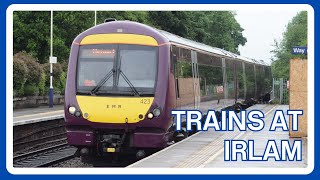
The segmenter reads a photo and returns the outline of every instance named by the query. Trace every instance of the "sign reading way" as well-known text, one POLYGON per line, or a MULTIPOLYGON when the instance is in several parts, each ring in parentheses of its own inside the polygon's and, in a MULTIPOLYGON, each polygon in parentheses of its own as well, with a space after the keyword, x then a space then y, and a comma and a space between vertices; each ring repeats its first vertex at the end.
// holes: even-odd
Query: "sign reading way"
POLYGON ((292 48, 292 54, 307 54, 307 46, 295 46, 293 47, 292 48))

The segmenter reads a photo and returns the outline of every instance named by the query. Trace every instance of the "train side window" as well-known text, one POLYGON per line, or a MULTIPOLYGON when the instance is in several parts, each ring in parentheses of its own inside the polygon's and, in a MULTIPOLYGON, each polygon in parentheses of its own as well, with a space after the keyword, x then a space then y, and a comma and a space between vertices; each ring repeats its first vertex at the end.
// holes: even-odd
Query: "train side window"
POLYGON ((177 71, 177 47, 173 46, 173 50, 171 58, 171 62, 174 75, 175 79, 175 83, 176 97, 177 99, 180 98, 179 86, 177 71))
POLYGON ((237 100, 238 98, 243 99, 245 98, 245 76, 242 62, 240 61, 235 61, 236 67, 236 89, 237 93, 236 96, 237 100))
POLYGON ((227 81, 227 85, 226 89, 227 87, 228 97, 230 99, 234 99, 235 97, 235 80, 236 82, 235 75, 235 63, 233 59, 228 59, 228 58, 225 60, 226 64, 226 69, 227 81))
POLYGON ((198 53, 198 68, 199 74, 200 90, 201 102, 214 100, 221 99, 223 96, 223 88, 221 88, 223 85, 223 74, 221 66, 222 66, 221 59, 220 59, 215 56, 203 53, 198 53))
POLYGON ((247 91, 246 98, 254 98, 255 94, 255 78, 254 65, 250 63, 247 63, 246 61, 245 68, 246 83, 247 91))
POLYGON ((194 98, 193 75, 192 65, 191 56, 191 50, 180 47, 179 48, 178 46, 176 55, 177 55, 176 75, 176 79, 178 79, 177 83, 177 87, 176 90, 178 91, 177 96, 179 96, 180 101, 180 105, 186 108, 191 107, 193 107, 195 98, 194 98))

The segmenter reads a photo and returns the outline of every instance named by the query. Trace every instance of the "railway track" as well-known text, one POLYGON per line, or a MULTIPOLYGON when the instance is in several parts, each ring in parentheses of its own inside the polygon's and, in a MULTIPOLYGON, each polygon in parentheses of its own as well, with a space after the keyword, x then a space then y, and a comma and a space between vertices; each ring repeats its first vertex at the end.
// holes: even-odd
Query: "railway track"
POLYGON ((19 154, 13 157, 13 161, 14 167, 47 167, 60 162, 73 158, 75 153, 77 149, 74 147, 69 146, 67 143, 63 143, 57 145, 37 150, 29 152, 23 154, 19 154))
POLYGON ((14 126, 14 140, 13 144, 14 154, 22 152, 32 151, 43 148, 52 146, 66 142, 66 135, 65 124, 64 119, 59 118, 51 121, 44 121, 14 126))
POLYGON ((27 124, 22 125, 14 126, 14 141, 13 145, 14 153, 13 161, 14 167, 47 167, 69 159, 73 158, 75 153, 77 149, 68 145, 67 142, 64 120, 60 118, 53 121, 45 121, 27 124))

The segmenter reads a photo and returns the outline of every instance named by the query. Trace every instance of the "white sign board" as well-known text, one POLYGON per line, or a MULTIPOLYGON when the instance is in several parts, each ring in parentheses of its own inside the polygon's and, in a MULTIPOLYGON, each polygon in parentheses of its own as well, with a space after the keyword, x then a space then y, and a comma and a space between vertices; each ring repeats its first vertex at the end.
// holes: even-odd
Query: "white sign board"
POLYGON ((57 63, 57 57, 50 57, 49 59, 49 63, 57 63))

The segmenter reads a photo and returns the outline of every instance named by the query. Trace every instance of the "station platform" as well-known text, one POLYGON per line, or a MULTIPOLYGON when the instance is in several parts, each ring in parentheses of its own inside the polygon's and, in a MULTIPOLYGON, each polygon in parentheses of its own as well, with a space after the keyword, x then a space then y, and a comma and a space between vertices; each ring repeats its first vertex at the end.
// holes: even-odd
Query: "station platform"
POLYGON ((13 126, 15 126, 33 123, 44 121, 53 120, 57 119, 64 118, 64 114, 63 105, 55 105, 54 107, 50 108, 46 106, 34 108, 32 108, 18 109, 13 111, 13 126))
POLYGON ((270 132, 269 128, 275 111, 280 109, 285 110, 289 109, 288 105, 267 105, 259 104, 246 109, 249 110, 260 110, 264 112, 265 116, 264 120, 265 122, 265 127, 260 132, 244 131, 240 132, 238 128, 235 128, 235 131, 217 132, 211 129, 211 130, 204 132, 199 132, 190 137, 168 147, 127 167, 128 168, 245 168, 249 167, 258 168, 266 167, 271 168, 303 168, 307 167, 307 138, 289 138, 289 132, 278 131, 270 132), (302 139, 302 161, 276 161, 272 158, 267 161, 241 161, 238 157, 238 161, 224 161, 224 139, 233 140, 255 140, 254 149, 254 155, 263 155, 267 143, 269 139, 275 139, 279 149, 280 147, 280 140, 288 140, 291 142, 297 139, 302 139))

